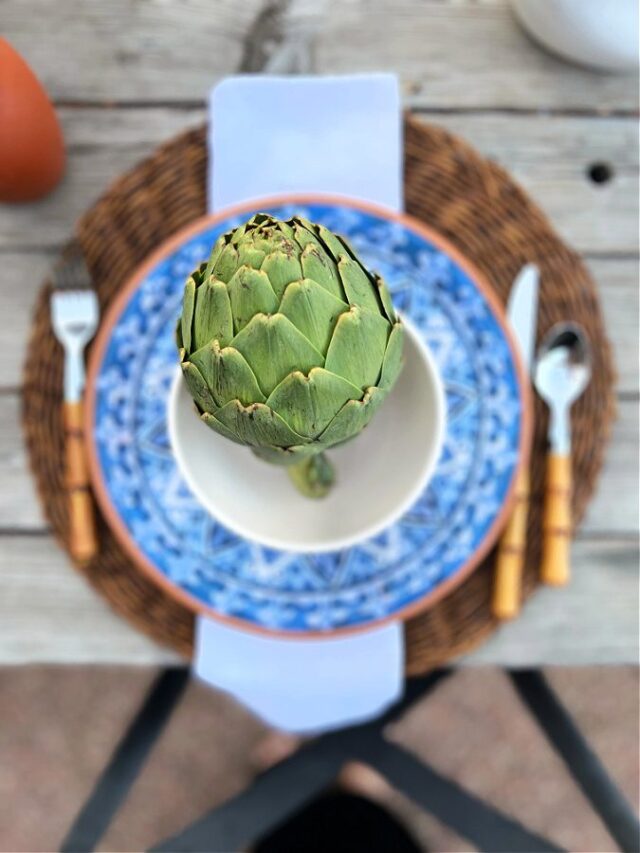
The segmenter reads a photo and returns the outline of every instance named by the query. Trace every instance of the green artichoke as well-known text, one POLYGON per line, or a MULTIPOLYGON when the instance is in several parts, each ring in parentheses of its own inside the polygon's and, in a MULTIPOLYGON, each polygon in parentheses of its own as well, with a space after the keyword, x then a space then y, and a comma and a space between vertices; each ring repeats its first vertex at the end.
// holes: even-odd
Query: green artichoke
POLYGON ((397 379, 402 365, 403 331, 383 279, 367 270, 346 241, 326 228, 298 217, 283 222, 263 212, 217 239, 208 262, 201 264, 186 282, 177 337, 181 365, 187 385, 202 420, 216 432, 235 442, 250 446, 258 456, 270 462, 286 465, 294 482, 305 493, 314 497, 326 493, 333 478, 332 468, 321 452, 355 437, 370 420, 397 379))

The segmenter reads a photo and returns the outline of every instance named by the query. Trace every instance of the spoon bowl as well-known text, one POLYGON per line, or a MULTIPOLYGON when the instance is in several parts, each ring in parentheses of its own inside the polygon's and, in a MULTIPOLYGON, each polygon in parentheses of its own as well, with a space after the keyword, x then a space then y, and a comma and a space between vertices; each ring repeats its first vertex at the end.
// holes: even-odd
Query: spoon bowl
POLYGON ((591 372, 591 352, 584 330, 575 323, 561 323, 552 327, 543 340, 538 355, 534 378, 536 389, 540 395, 550 406, 570 406, 582 393, 590 380, 591 372))

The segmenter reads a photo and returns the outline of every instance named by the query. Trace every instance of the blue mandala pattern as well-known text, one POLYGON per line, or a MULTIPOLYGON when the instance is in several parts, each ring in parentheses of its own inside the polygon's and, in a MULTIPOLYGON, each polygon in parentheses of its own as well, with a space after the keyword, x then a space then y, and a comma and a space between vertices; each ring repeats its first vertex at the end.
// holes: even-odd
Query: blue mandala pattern
POLYGON ((466 273, 445 253, 403 225, 347 205, 273 206, 269 212, 285 218, 297 213, 345 235, 369 265, 385 276, 397 307, 413 320, 433 353, 445 383, 447 407, 447 433, 441 457, 429 487, 400 521, 374 538, 340 553, 303 555, 278 552, 247 541, 224 528, 199 506, 181 477, 169 446, 166 419, 167 396, 177 362, 173 334, 186 276, 206 257, 219 234, 240 223, 239 216, 205 228, 156 264, 133 293, 113 328, 97 377, 94 441, 108 496, 138 547, 160 574, 214 612, 279 631, 314 631, 359 626, 392 615, 423 598, 458 573, 479 548, 502 506, 517 463, 522 413, 517 376, 508 343, 485 298, 466 273))

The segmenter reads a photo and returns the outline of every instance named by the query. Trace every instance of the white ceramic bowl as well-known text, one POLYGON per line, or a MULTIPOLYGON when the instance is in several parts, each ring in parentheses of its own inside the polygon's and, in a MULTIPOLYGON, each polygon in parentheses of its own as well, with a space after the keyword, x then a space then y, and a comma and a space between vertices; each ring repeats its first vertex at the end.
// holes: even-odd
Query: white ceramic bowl
POLYGON ((571 61, 606 71, 631 72, 638 68, 639 62, 638 33, 638 0, 511 0, 514 12, 526 30, 538 41, 550 50, 571 61))
POLYGON ((343 549, 372 536, 394 523, 417 499, 429 481, 441 451, 444 434, 446 410, 443 387, 432 356, 411 323, 405 319, 405 367, 388 398, 362 433, 350 443, 328 452, 337 472, 337 482, 327 497, 317 500, 301 497, 282 468, 261 461, 248 449, 216 434, 199 420, 179 369, 170 392, 168 418, 170 440, 180 470, 196 498, 217 520, 239 535, 263 545, 287 551, 319 552, 343 549))

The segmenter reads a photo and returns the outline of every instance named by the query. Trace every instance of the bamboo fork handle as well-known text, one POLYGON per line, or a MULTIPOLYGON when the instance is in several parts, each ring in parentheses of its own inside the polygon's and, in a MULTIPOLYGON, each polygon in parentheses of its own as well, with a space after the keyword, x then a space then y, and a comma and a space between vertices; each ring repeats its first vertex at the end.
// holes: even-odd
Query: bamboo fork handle
POLYGON ((572 523, 571 518, 571 503, 572 477, 570 456, 551 453, 548 457, 545 490, 545 502, 543 516, 543 551, 541 567, 541 580, 547 584, 561 586, 568 583, 570 574, 570 548, 572 523))
POLYGON ((65 441, 66 485, 68 496, 70 535, 70 552, 77 561, 86 562, 94 556, 97 551, 97 543, 94 512, 90 490, 89 476, 85 452, 83 407, 81 402, 64 402, 63 407, 65 441))
POLYGON ((517 477, 515 487, 515 503, 513 511, 500 540, 495 568, 492 604, 492 613, 496 618, 504 620, 514 618, 520 610, 521 596, 521 583, 525 554, 528 510, 529 506, 529 471, 527 466, 523 466, 517 477))

